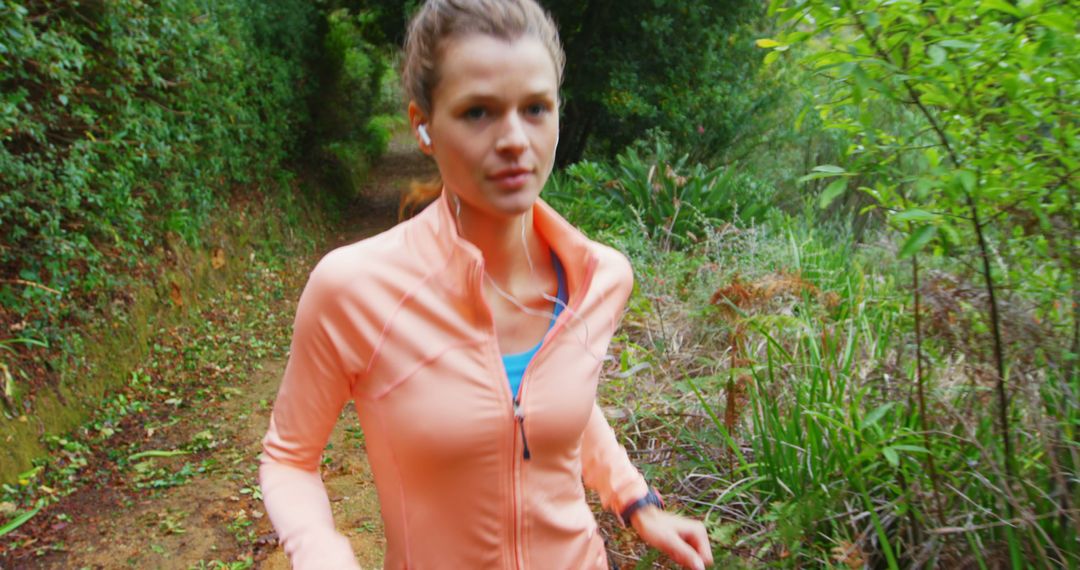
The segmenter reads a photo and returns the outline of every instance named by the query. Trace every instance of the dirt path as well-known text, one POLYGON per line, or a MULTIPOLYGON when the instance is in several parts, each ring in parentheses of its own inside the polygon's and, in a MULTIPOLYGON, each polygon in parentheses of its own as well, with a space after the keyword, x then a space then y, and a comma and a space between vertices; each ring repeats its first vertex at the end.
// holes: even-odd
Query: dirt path
MULTIPOLYGON (((269 345, 264 358, 252 360, 211 360, 198 365, 206 383, 162 384, 158 392, 167 391, 151 406, 172 406, 172 410, 138 410, 120 415, 115 428, 127 436, 109 439, 109 445, 126 444, 126 449, 103 446, 70 452, 89 464, 78 475, 94 481, 56 502, 7 539, 15 541, 5 550, 0 542, 0 568, 289 568, 262 507, 256 480, 257 457, 284 366, 287 331, 273 340, 251 340, 269 345)), ((323 473, 338 529, 349 537, 364 568, 381 568, 384 543, 375 489, 363 449, 363 436, 350 403, 333 434, 324 458, 323 473)), ((371 174, 371 183, 349 213, 347 225, 325 249, 379 232, 395 223, 400 190, 412 179, 429 177, 433 170, 407 138, 398 137, 371 174)), ((234 354, 225 344, 244 345, 244 330, 205 336, 206 342, 193 341, 195 330, 172 330, 161 342, 163 354, 182 355, 186 363, 189 352, 205 349, 206 354, 234 354)), ((314 260, 304 258, 279 273, 294 275, 269 312, 277 328, 287 329, 302 280, 314 260)), ((248 313, 226 303, 213 310, 222 313, 222 326, 227 329, 248 313)), ((251 293, 234 300, 242 305, 251 293)))

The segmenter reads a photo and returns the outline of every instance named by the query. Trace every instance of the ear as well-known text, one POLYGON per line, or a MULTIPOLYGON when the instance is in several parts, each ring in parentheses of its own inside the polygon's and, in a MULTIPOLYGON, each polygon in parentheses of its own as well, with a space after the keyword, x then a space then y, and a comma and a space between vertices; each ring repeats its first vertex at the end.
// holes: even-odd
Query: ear
POLYGON ((418 146, 423 153, 430 155, 432 152, 431 146, 425 143, 421 138, 417 130, 421 124, 428 124, 430 134, 430 125, 428 119, 418 104, 414 101, 410 101, 408 108, 408 115, 412 133, 416 139, 418 146))

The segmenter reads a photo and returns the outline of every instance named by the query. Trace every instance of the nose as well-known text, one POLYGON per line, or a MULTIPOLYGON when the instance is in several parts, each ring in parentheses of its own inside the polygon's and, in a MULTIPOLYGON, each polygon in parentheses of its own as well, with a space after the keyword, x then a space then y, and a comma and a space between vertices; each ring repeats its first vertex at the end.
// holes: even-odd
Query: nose
POLYGON ((526 126, 519 113, 513 112, 507 114, 506 118, 503 122, 502 129, 496 144, 496 150, 501 153, 506 153, 516 155, 520 154, 524 151, 528 144, 528 139, 526 131, 526 126))

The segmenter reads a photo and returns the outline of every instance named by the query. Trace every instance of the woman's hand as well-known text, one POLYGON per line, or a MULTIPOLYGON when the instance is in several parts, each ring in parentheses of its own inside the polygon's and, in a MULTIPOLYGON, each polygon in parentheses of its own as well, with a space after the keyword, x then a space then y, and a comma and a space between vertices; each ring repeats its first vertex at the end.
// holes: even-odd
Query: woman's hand
POLYGON ((686 569, 701 570, 713 564, 712 552, 704 525, 699 521, 666 512, 654 506, 648 506, 637 511, 631 517, 632 525, 644 541, 664 553, 686 569))

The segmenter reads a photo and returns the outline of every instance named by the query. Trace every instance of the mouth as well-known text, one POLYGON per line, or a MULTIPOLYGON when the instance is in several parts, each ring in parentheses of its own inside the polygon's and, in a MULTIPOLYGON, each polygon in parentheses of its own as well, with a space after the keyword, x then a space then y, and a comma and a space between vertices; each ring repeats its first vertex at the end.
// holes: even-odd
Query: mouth
POLYGON ((515 190, 519 189, 525 185, 533 174, 533 169, 518 167, 511 167, 494 172, 487 177, 492 181, 500 188, 506 190, 515 190))

